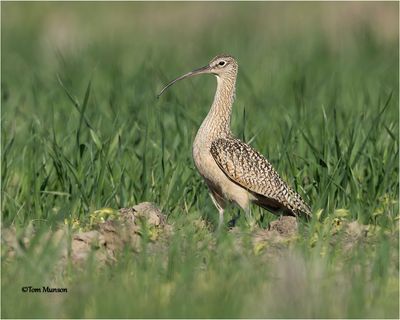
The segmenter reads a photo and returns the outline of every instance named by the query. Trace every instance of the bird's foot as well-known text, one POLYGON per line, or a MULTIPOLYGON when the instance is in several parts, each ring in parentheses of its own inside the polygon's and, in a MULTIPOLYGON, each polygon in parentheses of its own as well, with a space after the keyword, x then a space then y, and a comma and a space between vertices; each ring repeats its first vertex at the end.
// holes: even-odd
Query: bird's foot
POLYGON ((228 222, 227 226, 229 230, 233 229, 236 225, 237 218, 238 217, 234 218, 229 221, 228 222))
POLYGON ((219 232, 224 224, 224 211, 225 210, 221 209, 219 211, 219 216, 218 225, 216 231, 219 232))

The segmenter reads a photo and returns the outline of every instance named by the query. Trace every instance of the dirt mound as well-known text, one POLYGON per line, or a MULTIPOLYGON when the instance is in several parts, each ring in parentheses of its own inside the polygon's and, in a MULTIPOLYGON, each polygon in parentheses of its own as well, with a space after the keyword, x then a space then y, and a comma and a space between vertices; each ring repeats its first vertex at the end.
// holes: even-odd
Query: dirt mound
MULTIPOLYGON (((172 225, 168 224, 166 216, 154 203, 144 202, 130 208, 123 208, 119 210, 105 209, 95 211, 90 217, 90 224, 77 230, 72 226, 64 225, 57 230, 50 230, 44 233, 36 234, 32 224, 17 234, 15 228, 2 229, 2 239, 3 257, 6 261, 16 256, 22 256, 31 246, 35 253, 39 254, 50 246, 58 249, 59 256, 58 263, 62 269, 69 262, 77 266, 82 266, 89 259, 94 259, 99 267, 117 260, 120 253, 127 251, 138 253, 146 246, 146 252, 157 252, 157 250, 164 250, 168 247, 170 237, 173 233, 172 225)), ((264 255, 269 258, 282 256, 300 237, 298 222, 295 217, 283 216, 271 223, 267 229, 256 228, 250 231, 234 228, 228 232, 234 236, 235 246, 240 250, 246 250, 250 248, 243 244, 249 239, 254 253, 264 255)), ((330 227, 330 246, 339 246, 346 251, 351 251, 355 245, 366 242, 371 228, 356 221, 343 221, 330 227)), ((203 223, 199 225, 200 230, 208 227, 203 223)), ((210 250, 215 249, 215 243, 211 241, 210 250)))
MULTIPOLYGON (((72 232, 65 226, 59 229, 55 232, 50 231, 40 236, 35 246, 38 250, 42 250, 49 242, 56 247, 60 249, 60 261, 63 265, 69 257, 72 263, 76 265, 82 265, 89 257, 93 257, 101 264, 115 261, 119 252, 126 248, 135 252, 139 252, 142 247, 142 239, 146 237, 146 243, 150 246, 162 245, 166 237, 172 233, 172 227, 167 222, 166 217, 157 206, 149 202, 144 202, 130 208, 124 208, 120 209, 113 219, 104 221, 102 220, 92 223, 91 230, 85 232, 81 231, 76 233, 72 232)), ((4 229, 2 233, 2 241, 6 250, 5 257, 10 258, 23 253, 30 245, 35 233, 32 227, 28 227, 23 234, 17 235, 15 228, 4 229)))
POLYGON ((295 236, 298 232, 298 223, 296 218, 291 216, 281 216, 278 220, 272 221, 269 226, 269 231, 277 231, 280 236, 286 237, 290 237, 295 236))

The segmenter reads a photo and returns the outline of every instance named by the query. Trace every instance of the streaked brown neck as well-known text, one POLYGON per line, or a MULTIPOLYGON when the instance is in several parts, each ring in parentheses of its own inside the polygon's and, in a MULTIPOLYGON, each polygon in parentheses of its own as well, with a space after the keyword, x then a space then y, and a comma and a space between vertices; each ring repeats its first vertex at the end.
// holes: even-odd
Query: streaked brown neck
POLYGON ((219 137, 223 137, 227 136, 231 134, 230 127, 231 116, 232 106, 234 101, 235 95, 236 75, 230 77, 217 77, 217 87, 216 91, 212 105, 208 114, 204 120, 199 130, 205 130, 207 134, 214 138, 219 137))

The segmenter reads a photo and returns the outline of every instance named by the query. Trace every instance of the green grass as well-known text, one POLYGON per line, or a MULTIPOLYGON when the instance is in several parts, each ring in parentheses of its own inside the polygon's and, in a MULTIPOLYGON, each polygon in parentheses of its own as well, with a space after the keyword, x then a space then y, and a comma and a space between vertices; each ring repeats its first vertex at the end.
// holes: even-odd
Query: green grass
MULTIPOLYGON (((399 141, 398 3, 90 3, 2 3, 2 130, 1 205, 3 230, 14 227, 19 235, 31 224, 37 231, 37 241, 15 258, 5 259, 6 248, 3 243, 2 282, 2 317, 164 317, 277 317, 392 317, 399 317, 398 208, 399 141), (212 101, 215 79, 206 75, 177 84, 157 101, 156 95, 167 81, 204 64, 219 53, 230 53, 238 59, 240 68, 232 124, 235 133, 265 155, 285 180, 295 188, 321 217, 301 226, 301 236, 271 258, 254 250, 245 223, 241 221, 242 236, 226 232, 217 236, 212 229, 218 215, 191 158, 191 146, 194 136, 212 101), (44 245, 39 236, 49 230, 55 230, 66 220, 88 224, 90 214, 103 207, 119 208, 131 206, 142 201, 151 201, 159 205, 177 231, 162 251, 122 252, 115 264, 99 267, 94 260, 81 269, 71 265, 61 273, 57 268, 58 250, 50 242, 44 245), (348 251, 334 241, 335 218, 345 212, 343 219, 369 225, 371 235, 348 251), (69 293, 62 295, 23 294, 21 286, 51 285, 68 288, 69 293), (197 227, 199 218, 207 221, 206 227, 197 227)), ((276 218, 256 207, 252 211, 263 227, 276 218)), ((235 214, 238 209, 230 208, 227 215, 235 214)))

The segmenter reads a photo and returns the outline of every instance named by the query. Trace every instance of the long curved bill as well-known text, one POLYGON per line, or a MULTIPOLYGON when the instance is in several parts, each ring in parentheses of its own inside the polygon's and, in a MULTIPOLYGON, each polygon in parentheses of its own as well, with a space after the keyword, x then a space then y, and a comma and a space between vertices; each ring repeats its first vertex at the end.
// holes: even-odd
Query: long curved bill
POLYGON ((189 77, 194 76, 199 74, 208 73, 210 69, 210 67, 211 66, 207 65, 206 66, 196 69, 177 78, 172 81, 165 86, 157 96, 158 99, 167 89, 178 81, 189 77))

